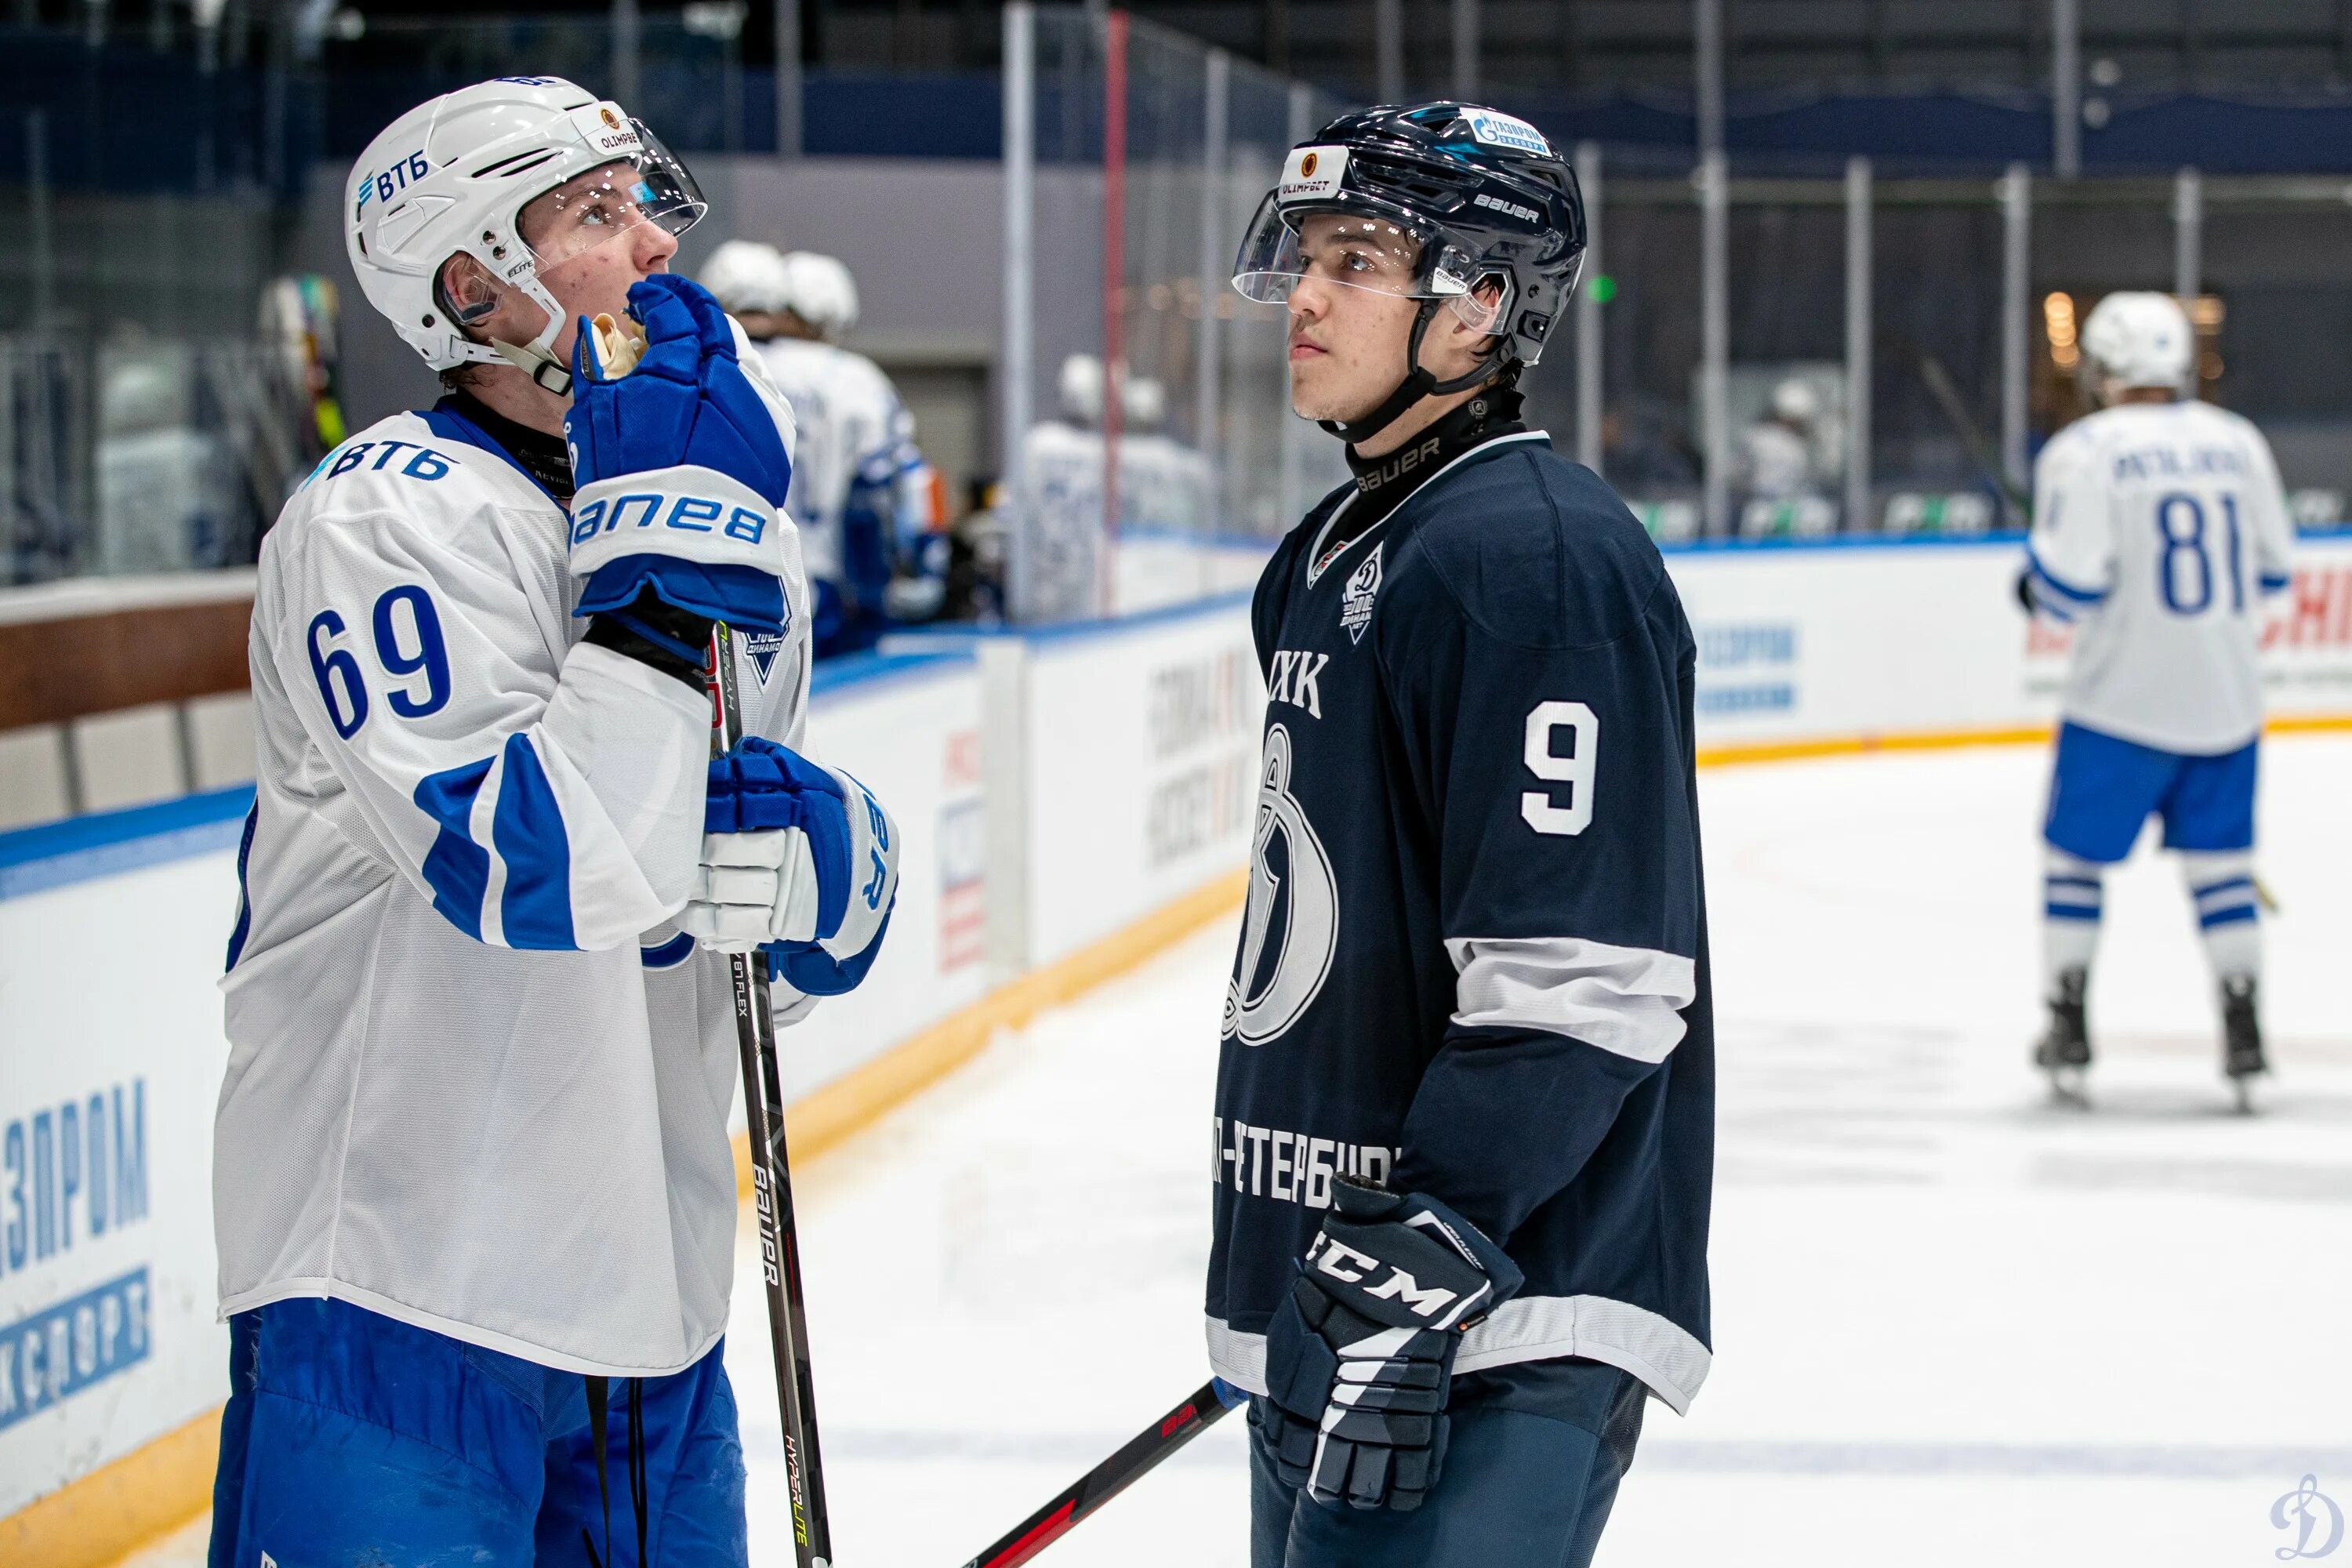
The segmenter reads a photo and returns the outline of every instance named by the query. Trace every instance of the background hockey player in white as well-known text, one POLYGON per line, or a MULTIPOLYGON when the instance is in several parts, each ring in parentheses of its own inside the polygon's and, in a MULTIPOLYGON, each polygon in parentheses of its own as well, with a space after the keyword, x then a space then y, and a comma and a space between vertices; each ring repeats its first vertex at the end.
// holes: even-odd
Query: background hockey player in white
POLYGON ((1101 427, 1105 408, 1105 372, 1099 357, 1076 353, 1064 358, 1056 377, 1059 418, 1036 422, 1024 434, 1013 487, 1019 521, 1012 590, 1015 616, 1031 620, 1070 618, 1109 613, 1105 567, 1104 484, 1105 447, 1101 427))
POLYGON ((793 508, 803 529, 808 569, 816 595, 814 641, 820 658, 870 646, 890 624, 923 621, 936 615, 943 591, 944 557, 934 563, 926 549, 945 520, 935 472, 918 448, 914 422, 887 374, 869 358, 841 346, 836 340, 856 324, 859 299, 849 269, 835 258, 803 250, 757 258, 732 241, 714 254, 705 276, 724 304, 739 299, 761 313, 766 331, 754 334, 769 374, 792 405, 800 437, 793 508))
POLYGON ((2070 1094, 2092 1058, 2084 1000, 2103 911, 2103 868, 2126 858, 2148 816, 2161 816, 2166 847, 2179 851, 2218 988, 2225 1035, 2224 1068, 2243 1101, 2247 1079, 2265 1069, 2256 1005, 2262 948, 2253 863, 2255 785, 2263 704, 2258 653, 2264 598, 2288 586, 2292 531, 2277 468, 2267 442, 2245 418, 2185 396, 2196 345, 2188 318, 2169 295, 2124 291, 2101 300, 2080 333, 2085 374, 2105 407, 2061 431, 2042 452, 2035 469, 2034 520, 2021 589, 2039 612, 2075 627, 2045 825, 2044 954, 2050 1021, 2035 1059, 2070 1094))
POLYGON ((348 255, 368 297, 450 387, 433 410, 390 417, 339 446, 289 504, 263 549, 249 646, 258 733, 257 794, 238 860, 245 894, 223 981, 232 1051, 217 1115, 215 1187, 222 1310, 232 1321, 232 1395, 224 1417, 211 1555, 215 1568, 369 1563, 741 1564, 746 1545, 740 1442, 720 1356, 733 1258, 737 1192, 726 1122, 738 1068, 725 964, 703 946, 765 950, 784 1017, 863 977, 895 894, 896 834, 854 781, 797 757, 808 683, 808 605, 792 528, 777 510, 790 477, 791 416, 715 301, 666 267, 704 204, 689 174, 618 107, 554 78, 484 82, 403 115, 362 156, 345 217, 348 255), (751 739, 713 763, 703 652, 716 620, 734 625, 751 739), (621 377, 583 341, 590 314, 643 328, 643 364, 621 377), (627 1423, 595 1424, 608 1388, 627 1423), (624 1496, 606 1532, 604 1472, 624 1496))

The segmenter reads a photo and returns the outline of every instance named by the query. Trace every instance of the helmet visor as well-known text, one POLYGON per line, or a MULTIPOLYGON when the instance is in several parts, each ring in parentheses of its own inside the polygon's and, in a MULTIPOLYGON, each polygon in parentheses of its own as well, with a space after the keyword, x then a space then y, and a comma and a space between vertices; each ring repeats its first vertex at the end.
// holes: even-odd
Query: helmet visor
POLYGON ((703 216, 708 205, 690 171, 641 123, 633 120, 610 140, 623 151, 612 161, 596 166, 530 200, 518 216, 517 231, 541 271, 595 249, 642 224, 653 223, 673 236, 681 235, 703 216))
POLYGON ((1494 311, 1473 291, 1476 275, 1473 255, 1440 231, 1429 231, 1379 212, 1318 206, 1310 210, 1282 207, 1277 193, 1268 193, 1237 253, 1232 285, 1244 297, 1258 303, 1284 304, 1303 283, 1327 284, 1402 298, 1451 300, 1478 331, 1489 327, 1494 311))

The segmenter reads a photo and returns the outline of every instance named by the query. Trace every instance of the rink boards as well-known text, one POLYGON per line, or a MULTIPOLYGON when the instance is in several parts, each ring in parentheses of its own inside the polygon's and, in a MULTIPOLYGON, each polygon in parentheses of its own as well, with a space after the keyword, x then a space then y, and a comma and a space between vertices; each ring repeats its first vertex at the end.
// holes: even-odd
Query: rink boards
MULTIPOLYGON (((211 1412, 225 1394, 226 1331, 215 1322, 209 1187, 211 1118, 226 1047, 215 982, 236 906, 235 845, 249 791, 233 790, 0 836, 0 1558, 30 1565, 92 1562, 201 1506, 211 1464, 211 1412)), ((812 744, 887 800, 907 834, 901 890, 887 947, 861 992, 824 1005, 784 1040, 788 1099, 803 1101, 864 1080, 890 1086, 853 1098, 845 1127, 926 1079, 921 1072, 874 1075, 918 1047, 944 1068, 1018 1014, 1005 1002, 1047 973, 1080 982, 1225 908, 1247 851, 1264 694, 1250 644, 1244 592, 1120 619, 1007 635, 916 637, 823 673, 811 721, 812 744), (937 1042, 961 1021, 967 1043, 943 1053, 937 1042)), ((1699 646, 1697 700, 1703 762, 2031 737, 2047 730, 2065 658, 2063 639, 2029 626, 2011 594, 2021 554, 2013 540, 1888 544, 1837 542, 1677 548, 1667 558, 1699 646)), ((2306 536, 2268 633, 2273 717, 2284 724, 2352 721, 2352 535, 2306 536)))

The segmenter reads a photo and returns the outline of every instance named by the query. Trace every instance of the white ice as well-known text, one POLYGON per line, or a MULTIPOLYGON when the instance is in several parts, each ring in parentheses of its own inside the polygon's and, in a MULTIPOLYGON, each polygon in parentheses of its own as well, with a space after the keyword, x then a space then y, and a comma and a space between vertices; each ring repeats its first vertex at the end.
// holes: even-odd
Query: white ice
MULTIPOLYGON (((2351 1510, 2352 1037, 2343 957, 2352 931, 2352 739, 2288 737, 2265 749, 2263 872, 2283 909, 2271 921, 2266 1008, 2275 1070, 2252 1119, 2229 1114, 2208 981, 2175 864, 2147 846, 2112 880, 2091 1016, 2099 1052, 2088 1113, 2052 1107, 2025 1055, 2037 1024, 2038 816, 2046 758, 2031 748, 1883 755, 1710 771, 1702 780, 1721 1077, 1713 1266, 1715 1372, 1686 1419, 1656 1403, 1597 1561, 1604 1568, 2258 1564, 2327 1544, 2327 1510, 2274 1528, 2270 1510, 2307 1474, 2351 1510)), ((955 1568, 1205 1377, 1200 1323, 1216 1024, 1233 933, 1222 921, 1133 974, 995 1042, 977 1062, 802 1174, 798 1191, 835 1560, 846 1568, 955 1568)), ((1244 1432, 1231 1418, 1045 1552, 1045 1568, 1236 1568, 1246 1562, 1244 1432)), ((749 1453, 754 1563, 792 1562, 761 1293, 744 1251, 729 1356, 749 1453)))

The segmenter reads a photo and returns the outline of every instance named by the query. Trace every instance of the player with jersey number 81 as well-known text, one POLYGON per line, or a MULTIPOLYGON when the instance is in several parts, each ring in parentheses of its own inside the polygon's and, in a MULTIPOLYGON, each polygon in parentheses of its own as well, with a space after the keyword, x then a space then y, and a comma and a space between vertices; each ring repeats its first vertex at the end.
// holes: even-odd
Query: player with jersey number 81
POLYGON ((1276 551, 1252 608, 1269 695, 1249 899, 1227 1003, 1215 1110, 1215 1228, 1207 1298, 1212 1363, 1251 1394, 1253 1568, 1580 1568, 1590 1561, 1652 1395, 1684 1410, 1709 1366, 1706 1243, 1711 1186, 1713 1045, 1692 735, 1694 641, 1657 550, 1615 494, 1519 422, 1518 375, 1537 361, 1572 290, 1586 237, 1575 177, 1533 127, 1491 109, 1448 102, 1348 115, 1294 150, 1240 248, 1234 282, 1248 298, 1286 306, 1293 409, 1344 440, 1355 480, 1317 504, 1276 551))
POLYGON ((2034 612, 2074 629, 2044 828, 2043 975, 2050 1020, 2033 1052, 2059 1097, 2082 1104, 2092 1052, 2086 991, 2103 920, 2105 868, 2126 858, 2148 816, 2162 819, 2165 847, 2178 852, 2219 993, 2225 1076, 2246 1110, 2253 1079, 2266 1069, 2257 1008, 2263 943, 2253 862, 2255 788, 2263 703, 2258 652, 2265 601, 2288 586, 2292 528, 2276 464, 2266 440, 2246 418, 2188 396, 2197 342, 2188 317, 2171 295, 2130 291, 2107 295, 2091 311, 2081 332, 2082 373, 2101 408, 2063 430, 2042 449, 2035 467, 2034 520, 2019 592, 2034 612))
POLYGON ((293 496, 263 544, 250 641, 258 746, 257 798, 238 858, 244 897, 223 983, 232 1053, 216 1117, 215 1204, 233 1390, 223 1417, 212 1549, 214 1568, 354 1562, 741 1568, 747 1558, 742 1452, 722 1359, 738 1211, 727 1120, 739 1065, 728 952, 765 952, 774 1016, 788 1021, 862 979, 887 925, 900 835, 856 780, 802 757, 809 675, 808 592, 783 499, 792 476, 793 420, 736 324, 667 264, 704 204, 689 173, 621 108, 556 78, 506 78, 444 95, 395 120, 362 155, 344 212, 348 254, 369 300, 443 377, 444 398, 353 436, 293 496), (715 761, 705 650, 730 642, 741 743, 715 761))

